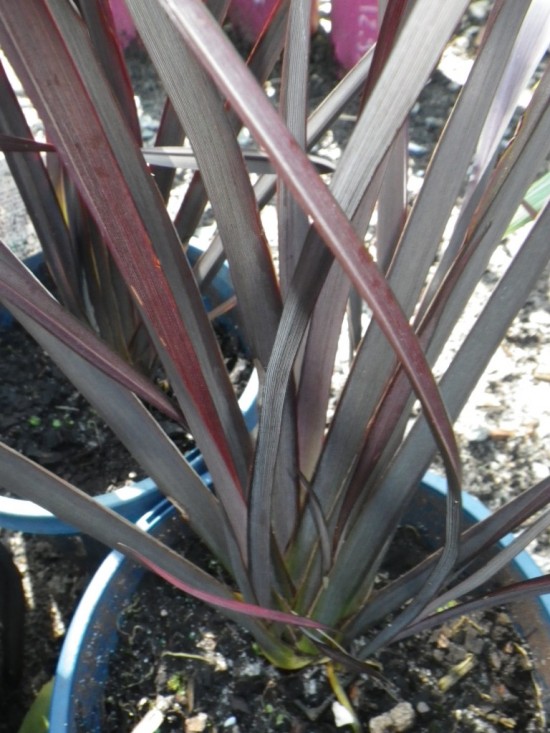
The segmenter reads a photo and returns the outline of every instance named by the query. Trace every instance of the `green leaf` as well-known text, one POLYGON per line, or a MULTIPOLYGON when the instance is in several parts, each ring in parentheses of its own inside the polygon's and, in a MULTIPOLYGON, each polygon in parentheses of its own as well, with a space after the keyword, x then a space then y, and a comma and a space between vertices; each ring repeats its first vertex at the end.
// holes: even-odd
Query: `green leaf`
POLYGON ((550 172, 548 172, 532 184, 528 190, 520 207, 514 216, 504 236, 509 236, 533 221, 545 205, 550 199, 550 172))
POLYGON ((54 677, 42 686, 30 708, 24 718, 21 726, 17 733, 44 733, 49 730, 49 708, 55 680, 54 677))

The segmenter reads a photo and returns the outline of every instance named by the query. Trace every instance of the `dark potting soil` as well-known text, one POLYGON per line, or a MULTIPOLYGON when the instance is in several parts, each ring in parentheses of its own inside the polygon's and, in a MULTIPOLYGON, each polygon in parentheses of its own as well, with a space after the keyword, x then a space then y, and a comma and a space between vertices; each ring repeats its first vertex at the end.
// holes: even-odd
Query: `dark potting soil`
MULTIPOLYGON (((12 329, 0 332, 0 440, 41 465, 93 495, 115 488, 127 481, 145 477, 142 469, 109 427, 31 337, 17 324, 12 329)), ((225 360, 237 393, 242 392, 251 372, 251 365, 239 349, 235 336, 219 331, 218 336, 225 360)), ((160 424, 183 452, 195 447, 193 440, 181 425, 157 415, 160 424)))
MULTIPOLYGON (((334 733, 338 730, 334 711, 335 697, 327 679, 327 666, 319 665, 296 672, 277 671, 262 656, 250 635, 209 607, 189 597, 148 573, 119 619, 120 641, 110 663, 110 676, 105 695, 103 733, 130 733, 145 716, 152 725, 143 729, 165 733, 201 731, 229 731, 233 733, 334 733)), ((505 610, 492 610, 471 618, 463 618, 390 647, 373 658, 373 674, 352 675, 340 668, 336 672, 354 706, 363 731, 382 733, 413 731, 417 733, 498 733, 508 730, 539 732, 546 730, 528 651, 514 630, 511 619, 505 610)), ((217 569, 197 542, 187 540, 181 551, 195 562, 209 562, 209 572, 217 569)), ((410 532, 401 541, 410 543, 410 532)))
POLYGON ((110 486, 119 485, 139 470, 139 466, 94 410, 30 336, 16 325, 12 330, 0 332, 0 403, 2 407, 0 415, 0 440, 65 479, 74 483, 90 493, 103 493, 110 486))

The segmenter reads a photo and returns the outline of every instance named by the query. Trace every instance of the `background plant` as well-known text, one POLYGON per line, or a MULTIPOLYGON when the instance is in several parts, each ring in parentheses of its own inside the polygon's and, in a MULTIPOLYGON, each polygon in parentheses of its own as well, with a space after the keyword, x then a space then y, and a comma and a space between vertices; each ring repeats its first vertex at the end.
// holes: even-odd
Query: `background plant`
MULTIPOLYGON (((35 154, 20 155, 18 151, 17 139, 29 139, 33 137, 6 73, 3 68, 0 77, 0 94, 2 98, 0 129, 11 145, 4 144, 6 159, 36 231, 49 272, 54 282, 59 299, 74 315, 91 325, 126 360, 145 371, 151 371, 155 360, 153 349, 135 305, 101 236, 86 205, 54 154, 41 157, 38 150, 53 151, 49 145, 35 145, 35 154)), ((92 17, 89 27, 95 32, 98 46, 104 50, 101 59, 107 73, 106 78, 117 96, 136 142, 141 143, 141 136, 129 78, 116 45, 102 43, 102 27, 96 12, 96 3, 86 3, 88 10, 92 17)))
MULTIPOLYGON (((466 534, 460 530, 460 461, 451 425, 547 261, 548 203, 542 207, 513 260, 437 385, 431 370, 533 180, 542 175, 550 139, 550 76, 545 68, 513 139, 500 147, 519 95, 549 45, 550 19, 544 2, 495 3, 472 70, 450 115, 417 196, 409 202, 406 184, 406 122, 411 110, 467 6, 466 0, 389 2, 375 50, 356 65, 322 104, 306 117, 310 2, 281 2, 246 66, 218 27, 228 5, 223 1, 129 0, 127 6, 169 96, 168 110, 188 139, 198 168, 174 223, 166 214, 167 191, 150 172, 128 119, 114 97, 98 38, 118 57, 107 3, 97 3, 97 13, 78 12, 65 0, 11 0, 0 7, 0 43, 44 121, 48 141, 110 253, 135 304, 175 395, 173 403, 57 303, 6 249, 1 247, 0 297, 102 415, 231 574, 239 594, 62 481, 3 445, 0 465, 5 486, 136 558, 194 595, 219 606, 250 629, 272 661, 289 668, 307 664, 327 652, 352 664, 345 650, 357 636, 368 635, 357 656, 364 659, 383 644, 471 607, 466 603, 437 614, 446 602, 477 590, 550 522, 547 512, 532 522, 509 548, 490 558, 495 541, 547 505, 550 482, 545 480, 466 534), (373 596, 373 585, 397 526, 436 450, 441 453, 449 484, 445 541, 426 561, 373 596), (261 380, 259 425, 254 438, 246 431, 199 290, 224 258, 229 261, 242 326, 261 380), (360 115, 328 186, 306 154, 353 94, 360 96, 360 115), (273 173, 252 181, 236 135, 245 124, 277 175, 278 267, 277 275, 258 212, 274 193, 273 173), (365 304, 364 326, 357 323, 353 364, 328 429, 326 424, 334 357, 351 292, 365 304), (213 478, 214 493, 209 492, 162 430, 141 399, 187 421, 213 478), (206 200, 211 205, 219 233, 193 271, 181 249, 197 225, 206 200), (281 99, 275 110, 261 86, 283 47, 281 99), (376 208, 376 239, 370 252, 363 243, 376 208), (406 426, 416 398, 422 410, 409 431, 406 426), (480 570, 469 566, 485 552, 488 558, 480 570), (450 221, 450 239, 441 245, 450 221)), ((547 578, 494 594, 491 603, 547 589, 547 578)), ((9 143, 38 157, 40 149, 25 136, 9 143)))

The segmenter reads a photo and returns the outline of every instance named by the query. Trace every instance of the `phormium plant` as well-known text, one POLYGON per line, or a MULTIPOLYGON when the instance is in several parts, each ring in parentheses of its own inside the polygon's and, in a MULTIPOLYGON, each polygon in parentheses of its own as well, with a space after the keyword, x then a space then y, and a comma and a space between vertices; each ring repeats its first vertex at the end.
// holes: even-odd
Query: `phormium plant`
MULTIPOLYGON (((52 180, 40 161, 45 148, 90 226, 110 254, 174 393, 172 402, 48 292, 3 245, 0 249, 0 298, 99 412, 234 579, 228 586, 18 453, 0 445, 0 476, 4 487, 43 506, 103 542, 131 555, 190 593, 217 606, 249 629, 269 659, 284 668, 298 668, 328 654, 355 666, 385 644, 473 607, 549 590, 547 577, 480 598, 487 581, 550 522, 548 511, 539 516, 505 549, 469 573, 470 563, 549 504, 550 480, 544 480, 467 533, 461 533, 461 470, 452 424, 549 258, 550 208, 542 205, 510 265, 438 382, 431 370, 532 182, 541 175, 550 145, 550 72, 545 68, 512 136, 507 133, 519 96, 544 55, 550 39, 550 21, 546 0, 495 1, 471 71, 452 109, 417 194, 407 194, 407 118, 467 7, 467 0, 388 2, 376 48, 354 66, 327 98, 307 116, 310 1, 282 0, 245 63, 219 27, 227 9, 225 0, 127 0, 127 6, 166 91, 166 136, 158 145, 180 145, 185 133, 196 169, 175 222, 165 208, 172 179, 147 165, 127 103, 124 67, 107 1, 73 3, 68 0, 5 0, 0 6, 0 44, 44 122, 47 148, 3 121, 2 145, 41 186, 52 180), (420 565, 375 593, 374 583, 400 518, 437 450, 442 456, 449 481, 444 545, 420 565), (253 436, 246 430, 199 290, 225 258, 230 264, 240 322, 260 377, 259 424, 253 436), (354 94, 361 99, 356 124, 328 184, 308 154, 354 94), (212 475, 214 490, 207 490, 148 410, 150 404, 187 423, 212 475), (362 304, 363 320, 354 319, 353 360, 333 415, 326 423, 338 337, 350 302, 362 304), (193 270, 185 257, 185 247, 209 201, 219 234, 193 270), (269 170, 253 183, 237 137, 241 126, 248 128, 269 170), (277 269, 266 240, 259 211, 274 195, 278 216, 277 269), (263 83, 282 51, 282 82, 277 106, 264 91, 263 83), (367 640, 353 660, 346 651, 359 635, 367 640), (411 429, 406 426, 416 399, 422 408, 411 429), (441 612, 447 601, 474 598, 441 612)), ((61 253, 69 217, 58 219, 49 241, 61 253)), ((104 293, 108 301, 120 285, 118 274, 104 293)), ((59 254, 61 271, 69 261, 59 254)))

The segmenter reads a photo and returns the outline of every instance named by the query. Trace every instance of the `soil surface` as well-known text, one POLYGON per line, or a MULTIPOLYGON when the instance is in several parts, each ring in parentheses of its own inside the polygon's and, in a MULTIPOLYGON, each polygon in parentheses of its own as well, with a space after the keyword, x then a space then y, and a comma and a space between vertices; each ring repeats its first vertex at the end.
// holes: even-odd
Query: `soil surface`
MULTIPOLYGON (((152 618, 155 627, 176 619, 176 627, 167 627, 165 650, 204 655, 208 651, 198 644, 213 634, 215 649, 238 674, 231 687, 224 687, 229 676, 206 662, 165 655, 148 672, 146 696, 166 698, 170 707, 163 731, 201 730, 202 712, 221 730, 260 731, 332 731, 335 725, 325 668, 319 668, 302 677, 275 673, 254 652, 248 637, 231 625, 221 627, 218 615, 151 578, 145 582, 154 586, 155 604, 145 603, 141 609, 152 618), (222 705, 214 714, 213 699, 206 696, 205 681, 220 682, 214 697, 222 705), (183 718, 197 719, 184 728, 183 718)), ((507 336, 457 426, 464 463, 465 487, 495 508, 550 473, 550 328, 549 275, 547 271, 507 336)), ((429 634, 421 657, 417 639, 398 650, 397 658, 381 657, 385 677, 394 683, 412 666, 404 701, 413 707, 413 731, 502 731, 514 729, 518 731, 542 730, 535 709, 526 703, 530 693, 517 684, 530 681, 529 663, 521 643, 511 635, 505 612, 497 611, 458 627, 429 634), (451 688, 458 696, 452 704, 436 683, 471 653, 482 682, 470 672, 451 688), (444 729, 438 722, 445 711, 448 715, 444 729)), ((0 434, 23 452, 93 493, 136 475, 139 469, 106 427, 40 351, 35 351, 17 328, 9 334, 0 334, 0 434), (22 349, 22 359, 15 358, 16 349, 22 349)), ((87 553, 80 538, 53 540, 0 531, 0 539, 10 550, 23 576, 27 604, 23 679, 17 684, 0 689, 0 733, 15 733, 26 710, 43 684, 52 677, 64 633, 78 600, 102 554, 98 547, 87 553)), ((410 145, 411 169, 419 177, 461 83, 441 69, 435 72, 413 114, 410 145)), ((397 707, 402 697, 395 699, 372 679, 359 678, 348 686, 367 720, 397 707), (370 706, 375 700, 380 704, 376 711, 370 706)), ((153 138, 157 123, 154 80, 149 71, 143 73, 143 125, 153 138)), ((314 46, 322 73, 316 72, 320 92, 337 79, 326 38, 321 35, 314 46)), ((354 115, 353 104, 329 138, 320 143, 337 154, 354 115)), ((121 709, 111 708, 112 730, 129 730, 147 711, 139 702, 123 724, 121 709)), ((461 34, 464 62, 483 19, 483 12, 477 20, 472 15, 461 34)), ((550 540, 546 533, 533 546, 542 565, 550 568, 550 540)), ((125 614, 126 634, 143 623, 129 611, 125 614)), ((498 258, 511 256, 505 243, 492 267, 499 268, 498 258)), ((138 51, 133 68, 142 68, 138 51)), ((159 646, 161 642, 148 637, 147 644, 159 646)), ((490 286, 491 268, 485 285, 490 286)), ((403 707, 399 714, 410 715, 403 707)))
MULTIPOLYGON (((114 433, 47 355, 23 329, 16 324, 12 329, 0 331, 0 403, 4 407, 0 419, 0 440, 66 480, 72 482, 91 495, 105 493, 130 481, 145 478, 143 470, 114 433)), ((217 333, 227 369, 237 394, 242 394, 253 367, 240 347, 236 336, 218 328, 217 333)), ((163 429, 183 452, 191 450, 195 444, 185 427, 161 415, 157 410, 156 416, 163 429)))
MULTIPOLYGON (((170 733, 208 730, 238 733, 335 733, 346 711, 339 706, 327 677, 327 665, 318 665, 295 672, 276 671, 257 651, 252 638, 237 625, 227 621, 213 609, 180 593, 149 573, 120 616, 120 644, 111 661, 109 680, 104 698, 104 717, 101 730, 105 733, 131 733, 140 721, 154 720, 159 733, 170 733)), ((528 731, 546 731, 527 649, 517 636, 507 612, 497 609, 472 617, 465 617, 390 647, 374 657, 369 671, 358 675, 339 669, 337 675, 352 703, 363 730, 372 733, 411 731, 418 733, 528 731)), ((416 538, 411 548, 411 533, 404 530, 398 539, 395 556, 402 572, 402 556, 425 551, 416 538)), ((204 563, 199 543, 190 540, 181 551, 194 562, 204 563)), ((384 573, 393 575, 391 566, 384 573)), ((213 573, 211 560, 207 569, 213 573)))
POLYGON ((0 440, 67 480, 74 483, 91 494, 101 493, 137 474, 140 467, 108 427, 57 367, 25 331, 18 326, 8 331, 0 332, 0 399, 3 409, 0 419, 0 440))

